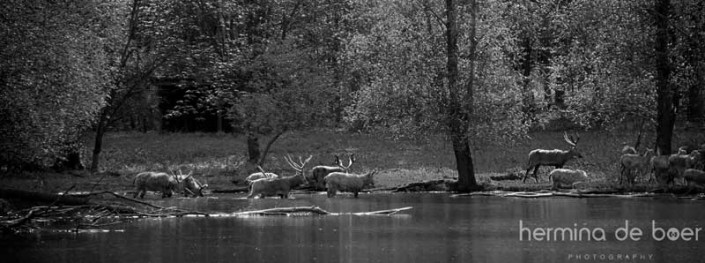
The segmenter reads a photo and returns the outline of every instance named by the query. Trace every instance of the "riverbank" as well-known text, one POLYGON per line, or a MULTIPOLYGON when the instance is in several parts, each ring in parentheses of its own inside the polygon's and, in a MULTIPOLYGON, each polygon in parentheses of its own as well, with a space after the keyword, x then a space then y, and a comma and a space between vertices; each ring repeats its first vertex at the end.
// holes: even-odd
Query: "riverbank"
MULTIPOLYGON (((226 134, 184 133, 163 134, 126 132, 106 135, 99 174, 92 174, 82 171, 72 171, 63 173, 29 172, 0 175, 0 182, 4 187, 31 191, 60 192, 72 188, 76 191, 128 191, 132 189, 132 179, 136 173, 147 171, 193 171, 194 175, 213 190, 226 190, 238 187, 231 182, 258 170, 245 163, 246 150, 245 137, 226 134)), ((328 131, 302 131, 287 133, 273 144, 264 166, 266 171, 286 175, 294 173, 282 158, 286 155, 303 156, 314 155, 308 167, 332 163, 334 154, 340 155, 346 164, 348 154, 355 154, 356 161, 352 167, 352 172, 359 173, 376 170, 375 188, 394 188, 412 183, 444 180, 451 181, 456 177, 454 158, 451 145, 441 136, 430 137, 421 141, 388 138, 367 134, 328 131)), ((550 149, 567 149, 568 145, 563 141, 562 132, 531 132, 528 137, 511 142, 476 142, 472 149, 477 182, 487 190, 528 191, 548 190, 551 186, 548 177, 549 167, 541 168, 539 172, 540 183, 530 178, 524 183, 516 177, 522 177, 529 151, 539 148, 550 149)), ((608 189, 621 192, 658 192, 664 190, 642 178, 632 187, 624 187, 616 183, 619 172, 618 162, 623 143, 633 144, 637 136, 635 132, 618 132, 590 131, 581 133, 578 148, 584 158, 568 162, 567 167, 586 170, 590 178, 588 189, 608 189)), ((704 141, 703 134, 692 132, 679 132, 674 139, 675 145, 704 141)), ((653 135, 646 133, 642 142, 653 141, 653 135)), ((676 187, 665 191, 683 192, 682 187, 676 187)), ((88 163, 87 149, 84 162, 88 163)), ((85 138, 89 143, 92 138, 85 138)))

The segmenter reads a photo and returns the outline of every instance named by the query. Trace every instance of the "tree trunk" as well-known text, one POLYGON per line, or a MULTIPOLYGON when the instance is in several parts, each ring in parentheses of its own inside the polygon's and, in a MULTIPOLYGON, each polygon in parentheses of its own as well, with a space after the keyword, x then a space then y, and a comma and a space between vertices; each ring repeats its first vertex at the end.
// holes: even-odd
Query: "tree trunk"
MULTIPOLYGON (((705 89, 705 73, 702 71, 705 70, 705 63, 700 61, 693 61, 695 68, 695 83, 689 87, 688 98, 689 103, 688 106, 688 121, 692 123, 692 124, 701 125, 705 122, 705 92, 702 90, 705 89)), ((699 55, 693 54, 694 57, 699 55)))
POLYGON ((673 105, 674 91, 669 83, 670 67, 668 59, 668 20, 670 5, 670 0, 657 0, 655 10, 655 22, 656 26, 655 47, 656 74, 657 102, 657 135, 656 142, 657 150, 662 154, 671 154, 671 144, 672 136, 675 120, 675 113, 673 105))
POLYGON ((77 148, 70 148, 64 157, 65 158, 57 158, 53 166, 53 169, 58 172, 66 170, 81 170, 86 169, 81 160, 80 150, 77 148))
MULTIPOLYGON (((457 4, 452 0, 446 0, 446 13, 447 17, 446 26, 447 54, 447 72, 449 96, 448 113, 448 123, 452 142, 456 159, 456 164, 458 172, 458 180, 457 191, 465 192, 474 190, 478 188, 474 173, 474 169, 470 151, 468 136, 469 121, 472 99, 472 73, 468 83, 466 92, 462 95, 458 86, 458 32, 456 18, 457 20, 457 4), (462 105, 468 105, 466 108, 462 105)), ((472 21, 473 20, 470 39, 474 42, 474 33, 476 8, 475 1, 470 0, 472 21)), ((474 69, 474 64, 469 67, 474 69)), ((471 57, 475 53, 471 51, 471 57)))
POLYGON ((79 149, 73 149, 71 150, 70 150, 66 157, 67 159, 65 165, 66 168, 72 170, 81 170, 85 169, 85 167, 81 161, 81 157, 79 149))
MULTIPOLYGON (((690 39, 690 47, 693 52, 689 56, 690 63, 694 70, 694 83, 689 87, 688 96, 689 101, 688 108, 688 120, 692 125, 700 127, 705 123, 705 54, 704 56, 705 48, 702 44, 705 39, 705 35, 701 34, 694 34, 690 39)), ((691 16, 691 25, 700 25, 695 27, 695 32, 703 32, 705 19, 701 16, 693 15, 695 16, 691 16)), ((705 3, 701 0, 693 9, 694 13, 703 13, 705 10, 705 3)))
POLYGON ((529 122, 533 121, 535 111, 534 98, 533 92, 530 85, 531 81, 531 73, 533 68, 532 57, 532 46, 531 40, 529 36, 524 36, 526 37, 522 40, 523 56, 521 66, 522 73, 523 77, 522 83, 523 91, 523 112, 527 118, 524 122, 529 122))
POLYGON ((247 141, 248 157, 249 157, 248 161, 253 164, 259 164, 260 158, 260 151, 259 144, 257 136, 253 133, 249 132, 247 136, 247 141))
POLYGON ((273 144, 285 131, 281 131, 276 134, 270 139, 265 147, 264 152, 263 150, 262 155, 258 163, 260 165, 262 165, 269 151, 269 150, 273 144))
POLYGON ((561 89, 555 89, 554 92, 554 104, 557 108, 561 109, 565 109, 566 108, 565 99, 565 91, 561 89))
POLYGON ((216 132, 219 133, 223 133, 223 115, 221 110, 219 109, 216 114, 217 122, 216 132))
POLYGON ((474 173, 474 166, 472 158, 468 140, 467 139, 467 135, 463 135, 454 139, 453 140, 453 145, 454 153, 456 161, 456 165, 458 172, 458 183, 456 191, 463 192, 468 192, 479 189, 474 173))
POLYGON ((107 125, 107 121, 108 117, 107 114, 108 106, 101 111, 99 119, 96 125, 96 131, 94 145, 92 160, 90 171, 96 173, 99 166, 100 154, 102 150, 102 141, 105 131, 107 125))
POLYGON ((267 143, 263 151, 261 153, 260 151, 258 137, 253 133, 248 133, 247 141, 249 161, 250 163, 262 166, 270 149, 273 144, 285 131, 285 129, 275 134, 267 143))

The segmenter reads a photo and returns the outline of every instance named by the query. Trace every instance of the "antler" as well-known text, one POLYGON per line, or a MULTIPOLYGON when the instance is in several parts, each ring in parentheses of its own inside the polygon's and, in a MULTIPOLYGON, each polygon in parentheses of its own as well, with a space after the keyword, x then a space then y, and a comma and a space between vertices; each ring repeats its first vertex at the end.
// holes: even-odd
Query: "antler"
POLYGON ((167 168, 171 174, 174 179, 175 179, 177 183, 180 183, 179 178, 179 177, 175 172, 175 171, 170 168, 167 167, 167 168))
POLYGON ((347 172, 355 161, 355 157, 354 154, 350 154, 352 155, 349 155, 349 162, 347 166, 344 166, 342 163, 342 161, 339 161, 339 166, 347 172))
POLYGON ((267 177, 266 173, 260 165, 257 165, 257 167, 265 178, 267 177))
POLYGON ((299 163, 297 164, 290 155, 287 154, 284 158, 287 163, 293 168, 297 171, 301 172, 306 164, 307 163, 312 159, 312 155, 311 155, 304 161, 299 155, 299 163))
POLYGON ((576 138, 574 139, 572 135, 570 136, 566 133, 568 132, 564 132, 564 140, 569 144, 574 147, 576 147, 578 142, 580 138, 579 135, 576 134, 576 138))

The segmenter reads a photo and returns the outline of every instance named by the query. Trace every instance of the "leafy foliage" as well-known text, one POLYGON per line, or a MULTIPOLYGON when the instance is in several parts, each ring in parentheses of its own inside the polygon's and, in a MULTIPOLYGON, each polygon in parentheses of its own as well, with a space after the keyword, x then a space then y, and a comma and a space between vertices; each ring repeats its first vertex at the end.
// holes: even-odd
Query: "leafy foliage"
POLYGON ((89 1, 63 3, 39 1, 3 1, 0 7, 4 20, 0 29, 0 37, 3 47, 0 51, 0 118, 3 124, 0 128, 0 144, 3 151, 0 157, 0 163, 8 163, 12 165, 48 165, 70 148, 80 147, 75 143, 82 133, 92 122, 96 114, 105 103, 106 87, 110 72, 103 46, 105 40, 101 15, 96 11, 108 5, 89 1))
POLYGON ((186 3, 176 7, 184 16, 182 26, 189 29, 185 34, 189 37, 182 47, 184 52, 165 71, 166 76, 182 80, 178 84, 187 90, 186 96, 166 117, 172 117, 205 112, 216 112, 225 113, 237 130, 263 134, 300 127, 305 124, 330 122, 333 110, 331 102, 336 93, 332 86, 334 48, 337 36, 332 31, 334 15, 325 12, 342 8, 340 3, 334 2, 323 5, 307 1, 264 1, 248 3, 223 3, 206 1, 204 5, 192 6, 196 3, 186 3), (198 12, 193 11, 188 7, 195 7, 198 12))
MULTIPOLYGON (((355 128, 389 132, 398 137, 421 137, 429 134, 445 131, 447 114, 446 110, 450 95, 445 87, 444 26, 438 15, 443 13, 443 7, 426 1, 377 1, 363 16, 374 22, 368 32, 355 33, 346 44, 343 56, 353 75, 367 76, 354 96, 354 103, 347 108, 346 122, 355 128)), ((501 141, 519 136, 526 131, 526 126, 519 122, 522 118, 520 88, 518 84, 518 74, 511 70, 511 62, 504 54, 516 48, 515 37, 498 15, 501 8, 495 1, 482 3, 477 27, 478 35, 475 39, 468 39, 469 25, 468 19, 460 19, 460 59, 461 85, 475 85, 472 102, 463 102, 464 107, 470 109, 471 115, 470 135, 478 140, 501 141)), ((460 6, 462 11, 469 8, 460 6)), ((460 17, 467 15, 461 11, 460 17)))
POLYGON ((637 12, 626 12, 643 8, 645 4, 627 1, 594 1, 592 2, 577 2, 566 7, 566 27, 559 33, 570 42, 559 49, 551 62, 552 66, 551 77, 556 88, 566 92, 567 115, 584 127, 609 128, 626 121, 637 120, 648 120, 654 118, 655 100, 650 54, 648 21, 637 12), (642 32, 635 36, 634 32, 642 32))

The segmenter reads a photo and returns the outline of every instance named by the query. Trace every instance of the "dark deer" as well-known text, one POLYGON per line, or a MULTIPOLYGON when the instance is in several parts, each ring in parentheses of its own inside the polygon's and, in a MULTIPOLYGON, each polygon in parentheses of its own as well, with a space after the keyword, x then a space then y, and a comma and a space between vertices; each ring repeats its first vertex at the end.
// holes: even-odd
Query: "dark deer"
POLYGON ((355 161, 355 157, 352 153, 349 157, 349 161, 347 166, 345 166, 337 155, 335 155, 335 166, 319 166, 313 167, 311 173, 312 179, 312 183, 315 189, 320 190, 325 189, 324 177, 331 173, 336 172, 341 172, 348 173, 352 165, 355 161))

